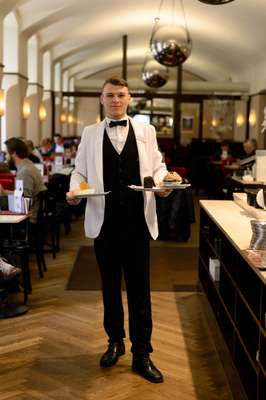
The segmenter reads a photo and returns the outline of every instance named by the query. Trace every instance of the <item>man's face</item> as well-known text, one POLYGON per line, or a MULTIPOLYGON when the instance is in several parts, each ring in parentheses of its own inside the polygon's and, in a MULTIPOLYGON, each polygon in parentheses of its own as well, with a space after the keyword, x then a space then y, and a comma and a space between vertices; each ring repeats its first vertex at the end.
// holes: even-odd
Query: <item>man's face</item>
POLYGON ((109 83, 104 86, 102 94, 100 99, 105 111, 106 116, 112 119, 118 120, 124 117, 126 113, 128 105, 129 105, 131 98, 127 87, 113 85, 109 83))
POLYGON ((252 143, 248 141, 246 142, 244 142, 243 146, 245 151, 247 155, 251 154, 254 150, 254 147, 252 143))
POLYGON ((14 161, 14 153, 7 152, 6 157, 6 158, 8 162, 13 161, 14 161))
POLYGON ((6 157, 7 159, 7 163, 9 167, 10 170, 12 170, 16 168, 16 164, 15 162, 16 158, 15 157, 16 153, 12 153, 12 154, 8 152, 7 153, 6 157))

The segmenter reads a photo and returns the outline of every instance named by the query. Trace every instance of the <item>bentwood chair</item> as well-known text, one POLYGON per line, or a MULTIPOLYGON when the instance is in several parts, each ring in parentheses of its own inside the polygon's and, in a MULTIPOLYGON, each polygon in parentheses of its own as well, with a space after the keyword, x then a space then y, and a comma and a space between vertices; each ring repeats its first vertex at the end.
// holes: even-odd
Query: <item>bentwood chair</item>
POLYGON ((27 220, 17 225, 15 229, 8 230, 10 229, 5 230, 5 235, 1 239, 0 247, 1 249, 1 255, 9 260, 12 264, 16 265, 21 268, 22 272, 21 274, 24 293, 24 304, 26 304, 28 299, 28 295, 32 290, 31 279, 31 275, 29 265, 29 259, 30 247, 28 239, 28 222, 27 220))

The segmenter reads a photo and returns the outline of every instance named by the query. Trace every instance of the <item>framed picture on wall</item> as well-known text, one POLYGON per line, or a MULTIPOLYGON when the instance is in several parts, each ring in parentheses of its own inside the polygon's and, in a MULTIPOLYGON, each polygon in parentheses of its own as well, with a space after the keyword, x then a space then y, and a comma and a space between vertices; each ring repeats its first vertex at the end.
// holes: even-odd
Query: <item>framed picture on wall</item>
POLYGON ((182 119, 182 131, 185 132, 193 132, 194 126, 194 117, 192 116, 183 116, 182 119))

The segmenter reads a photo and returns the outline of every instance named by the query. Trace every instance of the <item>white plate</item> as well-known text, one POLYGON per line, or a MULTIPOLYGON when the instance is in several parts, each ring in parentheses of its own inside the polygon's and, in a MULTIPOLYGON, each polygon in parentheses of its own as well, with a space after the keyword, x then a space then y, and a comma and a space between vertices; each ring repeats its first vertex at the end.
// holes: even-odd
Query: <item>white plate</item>
POLYGON ((257 194, 256 196, 256 200, 259 206, 263 208, 264 209, 266 208, 266 204, 264 202, 264 198, 263 189, 260 189, 257 194))
POLYGON ((168 183, 164 183, 161 187, 165 188, 166 189, 178 189, 182 188, 181 189, 191 186, 191 184, 187 183, 170 182, 166 182, 168 183))
POLYGON ((190 184, 177 184, 174 186, 170 186, 172 187, 166 186, 154 187, 150 188, 146 188, 142 186, 140 186, 130 185, 129 188, 134 190, 136 191, 140 191, 157 192, 161 192, 165 190, 174 189, 184 189, 192 185, 190 184))
POLYGON ((108 195, 106 194, 110 193, 110 191, 106 192, 94 193, 87 194, 83 194, 75 195, 75 197, 73 198, 77 199, 81 199, 90 197, 103 196, 108 195))

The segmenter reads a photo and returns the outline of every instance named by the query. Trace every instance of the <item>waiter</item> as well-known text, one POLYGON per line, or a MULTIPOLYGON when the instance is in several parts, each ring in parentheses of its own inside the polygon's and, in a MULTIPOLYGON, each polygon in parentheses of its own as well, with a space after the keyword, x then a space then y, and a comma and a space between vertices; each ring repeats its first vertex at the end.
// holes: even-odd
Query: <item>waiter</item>
MULTIPOLYGON (((154 365, 149 356, 153 350, 151 343, 152 324, 149 269, 150 251, 149 247, 150 237, 156 240, 158 233, 155 198, 153 192, 139 192, 128 188, 129 185, 143 185, 145 176, 152 176, 157 185, 169 174, 158 149, 154 126, 137 122, 128 117, 126 113, 131 99, 127 82, 119 78, 113 77, 104 82, 100 99, 105 111, 106 118, 102 122, 86 127, 83 132, 70 182, 70 190, 67 194, 70 204, 78 204, 73 191, 79 188, 79 184, 85 180, 97 193, 112 191, 106 196, 88 197, 85 215, 85 228, 86 236, 94 239, 94 248, 101 275, 104 309, 104 327, 109 339, 108 348, 101 358, 100 365, 105 368, 113 366, 125 352, 124 340, 125 335, 124 324, 124 316, 121 291, 121 277, 123 272, 126 285, 129 317, 129 335, 132 345, 132 369, 148 380, 154 383, 164 382, 162 374, 154 365)), ((159 195, 167 196, 171 191, 162 191, 159 195)))

